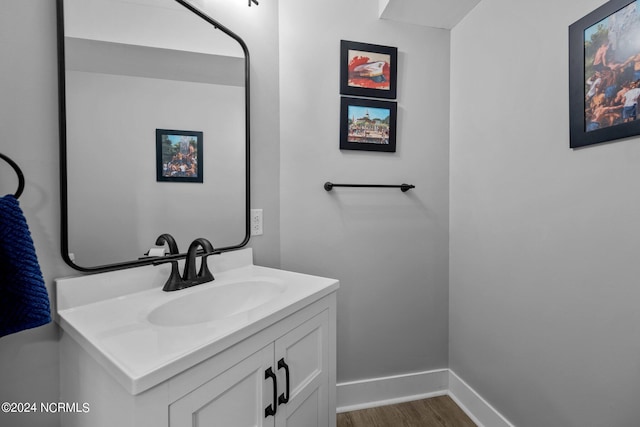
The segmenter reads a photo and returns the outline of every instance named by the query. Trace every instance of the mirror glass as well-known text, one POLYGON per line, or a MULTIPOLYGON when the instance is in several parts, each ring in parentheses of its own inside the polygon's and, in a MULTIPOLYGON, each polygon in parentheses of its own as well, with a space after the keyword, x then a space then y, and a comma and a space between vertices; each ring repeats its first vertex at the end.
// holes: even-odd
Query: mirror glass
POLYGON ((63 185, 63 257, 75 268, 87 271, 123 268, 131 263, 149 263, 149 259, 139 261, 162 233, 175 236, 181 254, 186 252, 190 242, 199 237, 208 238, 216 249, 231 249, 245 245, 248 239, 248 184, 247 180, 248 150, 248 61, 245 44, 232 33, 228 34, 177 0, 58 0, 61 51, 61 138, 63 185))

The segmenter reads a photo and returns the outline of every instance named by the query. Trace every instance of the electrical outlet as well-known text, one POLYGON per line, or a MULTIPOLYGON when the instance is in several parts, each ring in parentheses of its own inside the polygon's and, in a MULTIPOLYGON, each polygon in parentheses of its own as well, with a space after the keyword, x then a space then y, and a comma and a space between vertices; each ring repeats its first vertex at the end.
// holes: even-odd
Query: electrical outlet
POLYGON ((251 209, 251 213, 250 217, 251 221, 251 236, 263 235, 263 209, 251 209))

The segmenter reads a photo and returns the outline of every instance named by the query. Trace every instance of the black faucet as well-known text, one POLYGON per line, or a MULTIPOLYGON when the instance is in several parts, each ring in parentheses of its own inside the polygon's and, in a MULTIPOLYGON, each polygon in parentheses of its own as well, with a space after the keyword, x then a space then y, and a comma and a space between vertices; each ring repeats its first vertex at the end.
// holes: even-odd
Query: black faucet
MULTIPOLYGON (((179 253, 178 247, 176 242, 174 238, 170 234, 166 233, 159 236, 156 241, 155 245, 163 245, 166 243, 168 246, 170 255, 178 255, 179 253)), ((167 289, 168 287, 171 288, 175 287, 177 283, 181 282, 181 277, 178 270, 178 264, 177 260, 175 261, 166 261, 171 263, 171 273, 169 278, 165 284, 163 290, 173 290, 175 289, 167 289)), ((157 265, 163 262, 154 262, 154 265, 157 265)))
MULTIPOLYGON (((193 241, 189 247, 186 257, 184 271, 181 277, 178 271, 178 261, 173 259, 155 261, 154 265, 164 264, 171 261, 172 266, 172 270, 169 278, 163 287, 163 291, 169 292, 183 289, 200 284, 209 282, 214 280, 214 276, 210 271, 207 265, 207 257, 214 253, 214 249, 211 243, 205 238, 198 238, 193 241), (196 273, 196 260, 199 248, 203 250, 200 270, 196 273)), ((168 244, 172 255, 179 255, 177 245, 172 237, 168 234, 162 234, 156 242, 157 245, 168 244)))
POLYGON ((194 281, 194 284, 189 284, 186 286, 191 286, 211 281, 215 279, 208 268, 206 258, 214 253, 214 249, 211 243, 207 239, 199 238, 192 242, 188 250, 184 270, 183 281, 188 282, 194 281), (200 269, 196 275, 196 259, 198 247, 202 247, 204 251, 202 257, 200 269))
POLYGON ((155 243, 156 246, 162 246, 166 243, 168 245, 169 251, 170 254, 174 255, 179 253, 178 247, 176 242, 172 235, 168 234, 169 233, 164 233, 158 237, 155 243))

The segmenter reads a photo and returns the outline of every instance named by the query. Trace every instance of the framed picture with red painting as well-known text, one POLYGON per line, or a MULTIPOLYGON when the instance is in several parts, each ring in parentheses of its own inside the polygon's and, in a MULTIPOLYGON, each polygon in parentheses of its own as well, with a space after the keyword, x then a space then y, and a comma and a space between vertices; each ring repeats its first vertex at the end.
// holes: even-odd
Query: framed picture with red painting
POLYGON ((393 47, 341 40, 340 73, 340 93, 344 95, 351 95, 378 98, 395 99, 397 91, 397 48, 393 47))

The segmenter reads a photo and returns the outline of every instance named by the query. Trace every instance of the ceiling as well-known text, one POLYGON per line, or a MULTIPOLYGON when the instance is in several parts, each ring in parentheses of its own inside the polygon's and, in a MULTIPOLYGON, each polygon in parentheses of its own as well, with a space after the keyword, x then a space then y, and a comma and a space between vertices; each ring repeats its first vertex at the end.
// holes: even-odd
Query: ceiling
POLYGON ((401 22, 438 28, 451 29, 470 11, 481 1, 479 0, 379 0, 379 15, 381 19, 386 19, 401 22))

